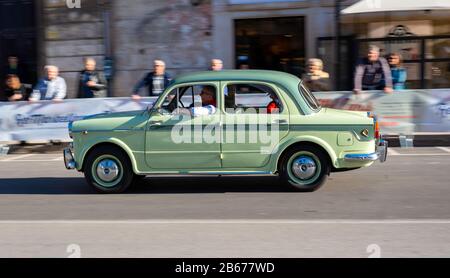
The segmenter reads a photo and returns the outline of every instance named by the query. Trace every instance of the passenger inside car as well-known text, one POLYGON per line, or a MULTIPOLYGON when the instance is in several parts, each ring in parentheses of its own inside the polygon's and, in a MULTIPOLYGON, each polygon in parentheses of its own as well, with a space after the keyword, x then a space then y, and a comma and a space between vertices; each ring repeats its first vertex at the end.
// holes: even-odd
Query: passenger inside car
POLYGON ((268 94, 272 100, 267 106, 267 112, 268 114, 279 113, 281 105, 280 106, 280 102, 277 96, 274 92, 271 92, 268 94))

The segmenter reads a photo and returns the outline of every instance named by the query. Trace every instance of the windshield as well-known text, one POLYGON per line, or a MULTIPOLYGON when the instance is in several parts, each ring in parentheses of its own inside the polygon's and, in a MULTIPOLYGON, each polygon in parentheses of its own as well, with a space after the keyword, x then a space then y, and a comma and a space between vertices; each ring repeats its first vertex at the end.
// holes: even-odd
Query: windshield
POLYGON ((319 102, 306 86, 304 84, 300 83, 299 86, 299 90, 301 94, 307 102, 310 107, 314 110, 316 111, 320 110, 321 106, 319 102))

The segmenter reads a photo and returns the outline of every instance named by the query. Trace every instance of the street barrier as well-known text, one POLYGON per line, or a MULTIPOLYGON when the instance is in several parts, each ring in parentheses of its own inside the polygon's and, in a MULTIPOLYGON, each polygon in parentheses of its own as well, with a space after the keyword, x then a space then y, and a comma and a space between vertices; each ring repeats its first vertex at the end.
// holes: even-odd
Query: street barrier
POLYGON ((68 123, 71 121, 79 120, 87 116, 102 113, 142 110, 152 105, 155 98, 144 98, 140 101, 134 101, 129 98, 107 98, 103 99, 68 99, 58 103, 50 101, 42 101, 35 103, 21 102, 0 104, 0 142, 23 141, 61 141, 65 142, 70 141, 68 134, 68 123))
POLYGON ((380 126, 382 134, 401 135, 410 135, 418 133, 446 133, 450 132, 450 89, 437 89, 433 90, 409 90, 399 91, 389 94, 377 91, 371 92, 364 92, 356 95, 351 92, 328 92, 314 93, 324 107, 357 111, 369 111, 373 112, 377 115, 380 122, 380 126))
MULTIPOLYGON (((378 116, 383 134, 409 135, 417 133, 450 133, 450 89, 440 89, 438 90, 407 90, 390 94, 379 92, 365 92, 355 95, 351 92, 328 92, 314 93, 324 107, 361 111, 372 111, 378 116)), ((0 103, 0 142, 23 141, 70 141, 67 130, 67 126, 70 121, 78 120, 90 115, 102 113, 141 110, 151 107, 156 98, 151 96, 150 98, 143 98, 139 101, 134 101, 129 98, 83 99, 69 99, 59 103, 48 101, 33 103, 24 102, 8 103, 0 103)), ((245 99, 240 99, 239 103, 263 103, 267 101, 267 95, 256 94, 245 99)))

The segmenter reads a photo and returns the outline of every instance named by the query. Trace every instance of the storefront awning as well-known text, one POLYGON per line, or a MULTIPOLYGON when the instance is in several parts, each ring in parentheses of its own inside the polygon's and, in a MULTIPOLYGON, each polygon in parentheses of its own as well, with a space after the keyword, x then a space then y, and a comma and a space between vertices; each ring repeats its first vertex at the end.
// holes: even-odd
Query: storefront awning
POLYGON ((418 11, 450 9, 450 0, 361 0, 353 5, 348 7, 340 12, 343 14, 352 14, 371 13, 380 12, 403 11, 418 11))

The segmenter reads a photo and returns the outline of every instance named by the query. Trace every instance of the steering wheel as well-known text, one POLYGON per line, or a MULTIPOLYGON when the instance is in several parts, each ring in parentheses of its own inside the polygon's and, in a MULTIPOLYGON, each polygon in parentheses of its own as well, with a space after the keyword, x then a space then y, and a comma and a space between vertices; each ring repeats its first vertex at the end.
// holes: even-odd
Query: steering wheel
POLYGON ((172 102, 166 106, 168 111, 171 113, 177 108, 177 106, 176 102, 172 102))
POLYGON ((236 108, 235 109, 235 114, 243 114, 244 113, 244 109, 242 107, 238 107, 236 108))
POLYGON ((184 104, 181 99, 180 97, 179 102, 181 104, 182 108, 186 108, 184 104))

